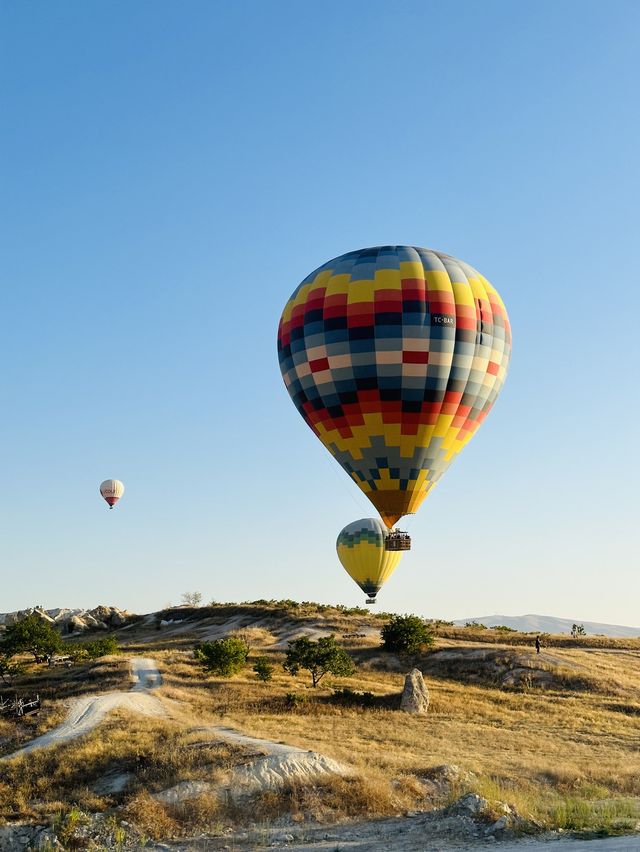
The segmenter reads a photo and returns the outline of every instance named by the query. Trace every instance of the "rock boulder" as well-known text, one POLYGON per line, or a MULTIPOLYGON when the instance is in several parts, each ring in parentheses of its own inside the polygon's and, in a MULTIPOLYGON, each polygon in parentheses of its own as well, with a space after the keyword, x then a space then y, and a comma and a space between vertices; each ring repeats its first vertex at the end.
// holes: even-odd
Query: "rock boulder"
POLYGON ((401 701, 400 709, 405 712, 417 715, 427 715, 429 704, 429 694, 421 672, 415 668, 406 675, 401 701))

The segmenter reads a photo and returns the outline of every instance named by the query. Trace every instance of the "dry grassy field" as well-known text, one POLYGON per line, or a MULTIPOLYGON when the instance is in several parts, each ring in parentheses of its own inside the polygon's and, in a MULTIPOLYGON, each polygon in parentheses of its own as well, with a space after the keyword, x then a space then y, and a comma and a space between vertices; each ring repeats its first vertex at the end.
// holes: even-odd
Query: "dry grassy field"
POLYGON ((3 763, 0 778, 0 819, 73 819, 74 809, 123 816, 145 836, 168 837, 199 829, 214 834, 247 821, 326 821, 397 814, 441 806, 472 790, 494 802, 508 802, 534 826, 612 832, 633 830, 640 817, 640 642, 598 639, 592 646, 583 638, 573 643, 547 641, 539 658, 524 634, 478 637, 472 630, 440 628, 434 647, 418 658, 402 660, 381 650, 377 629, 383 621, 367 614, 264 605, 173 611, 162 629, 141 623, 126 631, 116 631, 124 654, 68 670, 31 670, 26 686, 43 694, 46 710, 34 721, 0 723, 0 750, 7 755, 18 744, 59 722, 67 699, 96 690, 127 689, 127 658, 138 654, 155 658, 164 681, 156 693, 167 706, 167 718, 153 719, 118 712, 81 739, 3 763), (326 755, 345 765, 349 773, 309 785, 292 783, 277 792, 258 792, 250 809, 209 793, 181 803, 161 804, 151 795, 183 781, 198 780, 223 785, 228 770, 250 759, 247 749, 218 742, 198 730, 208 725, 226 725, 253 736, 286 743, 326 755), (358 665, 353 677, 337 679, 329 675, 313 690, 307 672, 292 678, 282 667, 288 637, 301 629, 331 631, 358 665), (252 645, 249 666, 239 675, 226 679, 206 674, 193 654, 193 642, 237 631, 252 645), (424 672, 431 700, 428 716, 414 717, 398 710, 404 674, 414 664, 424 672), (251 658, 266 655, 275 663, 274 678, 268 683, 259 682, 251 669, 251 658), (335 687, 370 693, 364 706, 339 700, 335 687), (458 767, 446 789, 429 783, 443 765, 458 767), (119 776, 127 780, 121 790, 108 783, 119 776))

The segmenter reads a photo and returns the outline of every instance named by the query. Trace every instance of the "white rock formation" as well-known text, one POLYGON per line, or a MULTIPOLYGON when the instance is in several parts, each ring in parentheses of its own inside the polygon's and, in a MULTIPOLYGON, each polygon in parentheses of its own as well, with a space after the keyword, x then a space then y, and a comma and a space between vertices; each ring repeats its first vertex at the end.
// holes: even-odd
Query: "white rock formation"
POLYGON ((429 704, 429 694, 421 672, 415 668, 406 675, 404 687, 402 695, 400 709, 405 712, 417 715, 427 715, 429 704))

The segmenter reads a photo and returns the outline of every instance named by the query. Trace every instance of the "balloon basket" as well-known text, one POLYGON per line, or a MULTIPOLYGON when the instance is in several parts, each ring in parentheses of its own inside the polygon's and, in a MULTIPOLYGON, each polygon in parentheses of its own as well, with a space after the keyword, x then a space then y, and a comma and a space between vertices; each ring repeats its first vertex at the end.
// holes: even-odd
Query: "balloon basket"
POLYGON ((377 602, 375 597, 371 598, 369 598, 366 600, 366 604, 369 605, 375 605, 377 602))
POLYGON ((408 533, 397 530, 393 530, 385 537, 385 551, 409 551, 411 548, 411 539, 408 533))

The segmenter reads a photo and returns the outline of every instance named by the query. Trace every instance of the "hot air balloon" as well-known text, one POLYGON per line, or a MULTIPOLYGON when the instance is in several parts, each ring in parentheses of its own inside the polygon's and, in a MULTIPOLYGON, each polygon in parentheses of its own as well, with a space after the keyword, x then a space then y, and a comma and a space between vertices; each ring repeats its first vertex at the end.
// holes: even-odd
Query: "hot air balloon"
POLYGON ((123 484, 120 480, 109 479, 102 482, 99 489, 102 496, 109 505, 112 510, 114 506, 122 496, 125 489, 123 484))
POLYGON ((366 604, 374 604, 377 593, 396 568, 402 556, 402 552, 398 550, 391 551, 385 548, 385 541, 390 533, 381 520, 374 518, 365 518, 349 524, 339 533, 336 544, 337 554, 343 566, 349 575, 368 596, 366 604))
POLYGON ((485 419, 505 381, 511 348, 510 326, 502 299, 486 278, 468 264, 435 250, 405 246, 380 246, 347 253, 322 265, 301 282, 284 308, 278 332, 278 352, 282 376, 294 404, 308 425, 376 508, 389 529, 405 514, 414 513, 450 464, 485 419))

